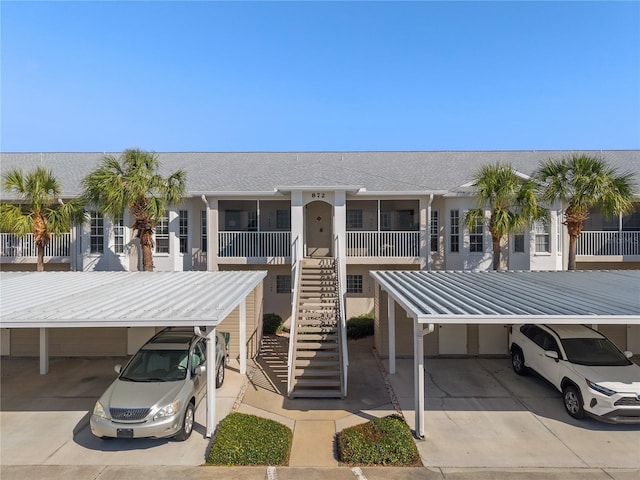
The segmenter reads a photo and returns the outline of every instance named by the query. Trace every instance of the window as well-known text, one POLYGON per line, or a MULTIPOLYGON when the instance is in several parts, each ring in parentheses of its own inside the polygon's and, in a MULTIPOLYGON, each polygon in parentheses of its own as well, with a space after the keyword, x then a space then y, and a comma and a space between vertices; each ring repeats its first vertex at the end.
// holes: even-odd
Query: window
POLYGON ((470 251, 474 253, 479 253, 483 252, 483 239, 484 227, 482 219, 473 220, 469 227, 470 251))
POLYGON ((247 212, 248 220, 248 226, 247 230, 250 231, 257 231, 258 219, 257 215, 257 211, 249 211, 247 212))
POLYGON ((291 275, 276 275, 276 294, 291 294, 291 275))
POLYGON ((347 209, 346 214, 346 227, 348 230, 361 229, 363 228, 363 213, 361 209, 347 209))
POLYGON ((276 228, 279 229, 290 230, 291 226, 290 210, 276 210, 276 228))
POLYGON ((534 224, 533 229, 535 236, 535 253, 550 253, 550 242, 549 227, 547 222, 541 221, 535 221, 534 224))
POLYGON ((95 254, 99 254, 104 253, 104 219, 102 215, 96 211, 91 211, 90 216, 90 253, 95 254))
POLYGON ((207 252, 207 214, 206 210, 202 210, 200 215, 201 237, 201 252, 207 252))
POLYGON ((383 211, 381 212, 380 213, 380 230, 389 231, 391 230, 391 212, 387 211, 383 211))
POLYGON ((114 236, 114 253, 124 253, 124 227, 123 216, 121 215, 114 220, 113 226, 114 236))
POLYGON ((184 210, 179 210, 179 233, 180 253, 188 253, 188 211, 184 210))
POLYGON ((460 241, 460 227, 459 223, 460 221, 459 214, 459 210, 455 209, 450 211, 450 252, 455 253, 459 253, 460 241))
POLYGON ((155 233, 155 243, 156 241, 155 250, 156 253, 169 253, 169 239, 168 216, 162 216, 159 220, 156 226, 155 233))
POLYGON ((525 237, 524 232, 517 232, 513 234, 513 252, 516 253, 524 253, 525 251, 525 237))
POLYGON ((363 293, 363 275, 347 275, 346 279, 347 281, 347 293, 353 293, 358 294, 363 293))
POLYGON ((430 252, 438 252, 438 232, 439 228, 438 223, 438 210, 432 210, 431 213, 430 239, 430 252))

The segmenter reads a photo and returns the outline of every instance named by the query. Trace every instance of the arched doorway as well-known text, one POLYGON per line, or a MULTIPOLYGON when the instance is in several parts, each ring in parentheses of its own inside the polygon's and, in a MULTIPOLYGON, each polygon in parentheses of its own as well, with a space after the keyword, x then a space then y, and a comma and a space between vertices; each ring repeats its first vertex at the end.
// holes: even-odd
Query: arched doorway
POLYGON ((332 206, 326 202, 320 201, 314 201, 307 204, 305 208, 305 232, 306 256, 311 257, 325 257, 332 255, 332 239, 333 223, 332 206))

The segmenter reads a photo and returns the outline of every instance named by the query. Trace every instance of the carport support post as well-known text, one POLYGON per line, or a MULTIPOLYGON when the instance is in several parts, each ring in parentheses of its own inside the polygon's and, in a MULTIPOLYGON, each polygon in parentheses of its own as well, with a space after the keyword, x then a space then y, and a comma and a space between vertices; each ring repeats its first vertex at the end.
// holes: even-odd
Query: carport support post
POLYGON ((419 439, 424 439, 424 357, 423 336, 425 333, 415 318, 413 323, 414 337, 414 398, 415 420, 415 437, 419 439))
POLYGON ((389 338, 388 337, 389 344, 388 346, 389 350, 389 374, 396 374, 396 363, 395 340, 395 303, 392 297, 388 296, 388 320, 389 338))
POLYGON ((207 365, 206 372, 207 382, 206 405, 206 437, 210 439, 215 431, 216 423, 216 343, 216 327, 207 332, 207 349, 206 353, 207 357, 207 365))
POLYGON ((244 375, 246 374, 247 360, 247 352, 246 327, 247 323, 246 314, 246 297, 239 303, 239 341, 240 343, 239 348, 239 352, 240 374, 244 375))
POLYGON ((43 375, 47 374, 49 369, 49 332, 48 328, 40 328, 39 336, 40 352, 40 374, 43 375))

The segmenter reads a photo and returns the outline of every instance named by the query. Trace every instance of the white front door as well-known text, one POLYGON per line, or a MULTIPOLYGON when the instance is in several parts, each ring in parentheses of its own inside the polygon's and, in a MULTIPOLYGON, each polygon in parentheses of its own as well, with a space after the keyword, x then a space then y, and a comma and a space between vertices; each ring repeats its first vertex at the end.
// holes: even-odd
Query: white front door
POLYGON ((332 251, 332 225, 333 221, 332 214, 332 206, 326 202, 320 201, 315 201, 310 203, 306 206, 305 213, 306 218, 305 241, 307 249, 306 255, 310 257, 321 257, 330 256, 332 251))
POLYGON ((442 355, 462 355, 467 354, 467 328, 466 324, 440 324, 438 332, 438 353, 442 355))

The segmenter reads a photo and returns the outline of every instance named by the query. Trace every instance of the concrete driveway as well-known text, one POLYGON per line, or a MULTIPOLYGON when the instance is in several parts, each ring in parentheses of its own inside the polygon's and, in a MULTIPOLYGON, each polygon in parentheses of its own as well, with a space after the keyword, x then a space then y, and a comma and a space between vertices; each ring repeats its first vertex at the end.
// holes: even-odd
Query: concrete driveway
MULTIPOLYGON (((640 469, 640 426, 610 425, 589 418, 579 421, 570 417, 564 410, 561 394, 544 381, 534 376, 520 377, 513 372, 508 359, 467 358, 462 359, 425 359, 425 440, 417 442, 424 466, 463 467, 514 468, 523 467, 640 469)), ((397 397, 405 417, 411 428, 415 428, 412 360, 397 360, 397 374, 388 377, 397 397)))
MULTIPOLYGON (((0 465, 160 465, 191 466, 203 464, 209 440, 205 436, 206 413, 205 402, 201 403, 196 412, 196 423, 193 434, 186 442, 179 442, 169 439, 100 440, 90 433, 89 418, 95 402, 115 377, 114 364, 126 362, 126 358, 53 358, 50 363, 50 373, 46 375, 38 374, 38 359, 3 358, 1 362, 0 431, 0 465)), ((244 383, 244 376, 240 375, 237 366, 232 362, 227 369, 225 382, 222 388, 217 390, 217 418, 221 419, 230 412, 244 383)))

